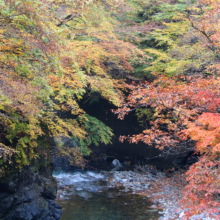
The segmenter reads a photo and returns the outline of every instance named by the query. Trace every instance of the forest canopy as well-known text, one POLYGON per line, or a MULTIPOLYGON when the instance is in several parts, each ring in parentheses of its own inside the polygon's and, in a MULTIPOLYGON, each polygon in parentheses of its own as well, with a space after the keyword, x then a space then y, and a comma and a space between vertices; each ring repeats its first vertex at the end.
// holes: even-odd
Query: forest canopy
POLYGON ((199 160, 187 170, 187 184, 183 203, 189 210, 189 216, 209 208, 214 213, 219 205, 220 187, 220 105, 219 75, 220 63, 220 4, 218 0, 165 0, 56 0, 0 0, 0 165, 0 175, 4 176, 15 168, 20 170, 34 161, 52 154, 56 142, 60 154, 69 156, 73 165, 84 166, 83 155, 90 154, 89 145, 102 143, 107 144, 111 142, 112 130, 96 118, 89 115, 79 104, 83 98, 99 97, 106 100, 117 108, 116 112, 121 120, 131 111, 135 111, 138 119, 143 129, 143 133, 120 137, 121 141, 127 140, 133 143, 141 141, 149 145, 153 145, 162 150, 162 154, 172 154, 182 151, 192 150, 199 155, 199 160), (61 143, 64 137, 73 138, 78 144, 73 148, 67 148, 61 143), (196 143, 192 147, 191 142, 196 143))

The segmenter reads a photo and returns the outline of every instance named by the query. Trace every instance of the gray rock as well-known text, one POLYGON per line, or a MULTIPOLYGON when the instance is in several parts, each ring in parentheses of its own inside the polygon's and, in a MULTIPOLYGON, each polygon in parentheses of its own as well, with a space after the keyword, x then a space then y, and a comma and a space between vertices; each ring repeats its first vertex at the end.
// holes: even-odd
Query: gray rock
POLYGON ((59 220, 61 216, 62 212, 62 207, 57 204, 53 200, 56 196, 57 187, 56 186, 56 182, 54 178, 46 178, 39 175, 30 170, 31 171, 25 171, 25 174, 21 174, 20 176, 16 176, 16 181, 13 182, 13 177, 9 180, 3 181, 5 180, 1 179, 0 184, 0 219, 3 220, 59 220), (23 175, 27 175, 25 179, 22 179, 23 175), (5 190, 8 188, 10 190, 5 190), (6 186, 7 184, 8 181, 8 186, 6 186))
POLYGON ((127 179, 122 179, 122 182, 125 183, 129 180, 127 179))
POLYGON ((145 184, 144 188, 147 189, 150 185, 150 183, 146 184, 145 184))
POLYGON ((119 160, 115 159, 112 161, 112 163, 115 167, 120 166, 122 166, 119 160))

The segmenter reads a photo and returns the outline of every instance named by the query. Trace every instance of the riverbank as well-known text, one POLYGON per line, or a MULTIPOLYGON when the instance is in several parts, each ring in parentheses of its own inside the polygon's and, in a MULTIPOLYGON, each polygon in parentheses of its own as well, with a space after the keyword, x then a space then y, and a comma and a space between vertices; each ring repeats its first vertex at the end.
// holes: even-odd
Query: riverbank
MULTIPOLYGON (((150 165, 140 166, 122 166, 120 163, 120 167, 115 164, 116 167, 110 171, 85 171, 70 173, 61 173, 55 176, 58 182, 58 195, 57 199, 65 203, 69 203, 68 200, 71 200, 73 194, 76 195, 84 200, 91 201, 94 199, 94 194, 99 195, 98 199, 104 192, 105 196, 99 206, 103 203, 112 199, 113 199, 115 204, 120 200, 122 195, 125 196, 123 202, 119 201, 119 207, 123 204, 129 205, 127 196, 141 196, 142 200, 146 200, 150 203, 142 209, 142 213, 152 215, 152 213, 158 214, 158 217, 152 219, 167 220, 182 220, 186 219, 185 216, 186 209, 182 209, 180 203, 179 203, 183 196, 183 191, 186 184, 184 172, 170 170, 169 173, 156 170, 156 168, 150 165), (112 171, 116 168, 122 168, 128 171, 112 171), (114 189, 120 192, 109 193, 108 189, 114 189), (100 185, 100 182, 107 182, 107 186, 105 183, 100 185)), ((215 218, 209 218, 207 209, 207 213, 198 214, 188 219, 191 220, 196 220, 200 219, 205 220, 220 220, 220 216, 216 216, 215 218)), ((78 200, 74 200, 74 204, 79 204, 78 200)), ((85 204, 82 201, 80 203, 85 204)), ((126 208, 122 210, 127 210, 126 208)))
MULTIPOLYGON (((150 201, 154 203, 151 207, 152 210, 162 210, 158 213, 162 215, 158 220, 182 220, 186 219, 185 214, 185 210, 182 209, 179 203, 182 197, 185 184, 184 174, 174 173, 172 177, 168 177, 162 172, 157 172, 156 176, 151 173, 146 171, 141 173, 136 171, 111 171, 108 180, 109 184, 113 187, 118 187, 123 186, 122 191, 133 194, 137 194, 139 195, 146 196, 150 201)), ((220 220, 220 213, 213 218, 209 216, 208 212, 196 215, 189 218, 189 220, 196 220, 200 219, 205 220, 220 220)))
POLYGON ((125 171, 117 172, 111 171, 108 181, 111 186, 116 187, 123 186, 123 191, 133 194, 138 194, 147 197, 150 201, 154 203, 151 207, 152 211, 153 209, 162 210, 158 213, 164 216, 159 218, 160 220, 171 219, 181 219, 181 211, 177 204, 182 195, 181 194, 181 186, 177 187, 179 186, 168 185, 169 178, 167 178, 163 172, 158 172, 157 175, 154 175, 149 172, 145 172, 141 173, 132 171, 125 171))

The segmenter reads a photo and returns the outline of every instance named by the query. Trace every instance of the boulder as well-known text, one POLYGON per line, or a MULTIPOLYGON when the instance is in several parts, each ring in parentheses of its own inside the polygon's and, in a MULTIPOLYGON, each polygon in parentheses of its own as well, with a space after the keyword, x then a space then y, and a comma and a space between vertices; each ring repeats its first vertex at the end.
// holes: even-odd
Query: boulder
POLYGON ((62 214, 62 207, 55 202, 54 200, 56 197, 57 188, 55 179, 52 177, 43 177, 30 170, 22 174, 18 175, 16 173, 16 178, 12 177, 6 180, 1 179, 0 184, 0 219, 3 220, 59 220, 62 214))
POLYGON ((111 170, 112 171, 124 171, 125 170, 123 166, 120 162, 119 160, 115 159, 112 161, 112 164, 116 167, 111 170))
POLYGON ((115 167, 120 166, 122 166, 119 160, 115 159, 112 161, 112 163, 115 167))

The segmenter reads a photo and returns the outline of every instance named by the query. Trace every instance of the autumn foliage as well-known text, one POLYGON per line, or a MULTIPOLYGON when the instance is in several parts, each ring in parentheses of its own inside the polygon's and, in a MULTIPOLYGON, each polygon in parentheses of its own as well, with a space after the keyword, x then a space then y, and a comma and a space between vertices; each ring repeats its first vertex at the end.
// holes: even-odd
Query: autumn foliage
MULTIPOLYGON (((149 145, 153 145, 162 150, 161 156, 176 154, 178 152, 185 152, 192 150, 199 156, 199 160, 188 169, 187 174, 187 185, 184 191, 184 197, 180 203, 188 210, 184 215, 187 219, 194 214, 207 212, 211 215, 214 213, 219 213, 220 197, 220 160, 220 138, 219 134, 220 122, 220 117, 219 113, 220 107, 219 55, 219 15, 218 11, 220 6, 219 1, 200 1, 195 5, 188 5, 185 17, 186 24, 190 24, 195 35, 201 46, 213 53, 217 60, 210 62, 205 65, 206 71, 211 71, 215 76, 208 76, 201 71, 190 72, 184 71, 184 75, 179 75, 177 67, 175 77, 173 73, 170 78, 161 74, 160 72, 155 72, 157 79, 150 83, 146 82, 141 84, 133 84, 133 89, 122 107, 114 111, 121 120, 130 112, 139 109, 152 108, 154 113, 149 126, 140 134, 119 137, 122 142, 126 140, 132 143, 137 143, 141 141, 149 145), (193 147, 193 142, 196 143, 193 147)), ((172 54, 169 54, 170 50, 147 49, 151 54, 155 54, 156 58, 151 69, 163 70, 170 68, 169 60, 172 54)), ((158 31, 163 33, 163 29, 158 31)), ((171 25, 167 25, 169 29, 171 25)))
POLYGON ((187 181, 189 181, 185 191, 186 195, 184 199, 184 204, 192 210, 203 211, 207 208, 206 204, 214 209, 219 203, 218 199, 219 189, 219 155, 220 151, 219 134, 219 121, 220 117, 218 112, 220 103, 219 78, 191 78, 189 82, 186 82, 182 79, 170 79, 161 76, 160 78, 152 83, 146 83, 142 85, 136 86, 129 96, 127 102, 121 108, 116 111, 121 119, 130 112, 138 108, 144 108, 149 107, 154 108, 154 120, 151 121, 151 127, 145 130, 140 134, 127 137, 123 136, 120 138, 123 142, 126 138, 129 142, 136 143, 141 141, 149 145, 153 145, 162 150, 163 156, 184 152, 188 150, 193 150, 190 140, 197 141, 194 151, 201 155, 198 162, 191 166, 187 174, 188 176, 187 181))
POLYGON ((188 183, 182 205, 188 208, 188 216, 207 210, 214 214, 220 204, 220 159, 220 80, 219 76, 220 42, 220 4, 218 0, 183 1, 147 0, 75 0, 41 0, 37 1, 23 0, 0 0, 0 160, 1 167, 0 175, 5 175, 13 166, 20 169, 38 159, 50 155, 55 143, 59 143, 59 153, 70 158, 73 165, 84 165, 82 155, 89 154, 88 145, 111 142, 112 130, 97 119, 87 114, 78 103, 85 97, 100 97, 120 108, 115 111, 122 120, 129 112, 148 109, 151 115, 142 133, 120 138, 121 141, 127 140, 133 143, 143 142, 161 149, 161 155, 168 155, 180 152, 194 151, 199 156, 199 160, 189 168, 186 174, 188 183), (74 138, 80 146, 71 149, 62 145, 62 137, 74 138), (129 89, 130 94, 124 99, 129 89))
MULTIPOLYGON (((142 59, 146 54, 137 47, 118 38, 113 28, 119 24, 111 14, 120 9, 117 1, 74 1, 70 0, 62 1, 31 1, 27 0, 17 1, 0 0, 0 85, 0 118, 1 142, 0 155, 2 166, 2 175, 10 169, 9 162, 14 161, 13 165, 20 169, 33 161, 50 154, 53 145, 60 142, 63 137, 74 137, 81 145, 69 151, 74 165, 83 165, 82 154, 89 154, 88 146, 92 143, 110 143, 112 134, 111 129, 106 126, 98 120, 85 114, 84 110, 79 107, 79 101, 85 96, 97 96, 107 100, 118 107, 122 100, 122 90, 125 85, 120 75, 133 70, 129 60, 138 56, 142 59), (93 127, 93 132, 89 132, 88 124, 93 127), (114 71, 120 73, 115 76, 114 71), (66 114, 71 116, 63 118, 66 114)), ((66 149, 60 144, 60 153, 66 155, 66 149)))

